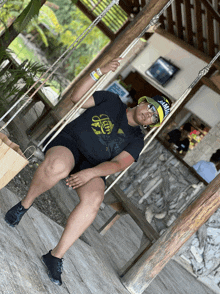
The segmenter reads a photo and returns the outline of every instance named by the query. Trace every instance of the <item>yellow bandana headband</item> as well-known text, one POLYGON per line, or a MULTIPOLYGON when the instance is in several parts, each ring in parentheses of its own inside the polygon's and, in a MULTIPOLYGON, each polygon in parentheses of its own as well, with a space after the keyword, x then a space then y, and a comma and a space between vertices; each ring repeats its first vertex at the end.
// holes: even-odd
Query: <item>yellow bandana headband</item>
POLYGON ((144 96, 140 98, 139 97, 138 104, 146 100, 149 103, 153 105, 154 105, 157 110, 159 117, 160 122, 158 124, 154 125, 150 125, 150 127, 160 126, 160 125, 165 117, 169 114, 170 111, 169 102, 166 98, 158 95, 157 95, 152 98, 145 96, 144 96))

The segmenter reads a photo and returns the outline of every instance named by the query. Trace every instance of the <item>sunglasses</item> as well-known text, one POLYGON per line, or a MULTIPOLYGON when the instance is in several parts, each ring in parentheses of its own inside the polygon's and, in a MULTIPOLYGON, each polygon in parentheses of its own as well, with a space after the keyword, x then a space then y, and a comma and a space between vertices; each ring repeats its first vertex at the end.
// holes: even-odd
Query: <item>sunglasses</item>
POLYGON ((159 122, 159 115, 156 113, 157 111, 154 105, 150 104, 148 104, 147 107, 148 107, 148 111, 151 113, 153 113, 152 117, 151 118, 152 123, 155 124, 159 122))

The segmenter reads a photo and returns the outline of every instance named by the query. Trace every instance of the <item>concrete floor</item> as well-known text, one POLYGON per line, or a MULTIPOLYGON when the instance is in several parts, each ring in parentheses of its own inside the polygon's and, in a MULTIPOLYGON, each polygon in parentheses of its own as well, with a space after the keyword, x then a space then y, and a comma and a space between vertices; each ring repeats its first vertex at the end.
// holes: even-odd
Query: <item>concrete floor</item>
MULTIPOLYGON (((0 293, 7 294, 11 293, 20 294, 51 293, 96 294, 126 294, 130 293, 121 284, 117 269, 133 255, 141 239, 141 231, 128 215, 121 217, 110 231, 103 237, 98 234, 95 226, 100 226, 107 216, 105 211, 100 211, 94 223, 85 233, 86 238, 90 241, 90 246, 78 239, 67 253, 64 260, 63 283, 61 287, 54 285, 47 276, 45 268, 40 259, 41 255, 45 253, 56 245, 62 232, 63 228, 58 225, 36 209, 32 207, 23 218, 20 224, 16 228, 12 228, 7 225, 3 219, 5 212, 18 201, 17 196, 5 188, 0 191, 0 201, 1 205, 0 214, 0 229, 1 233, 0 246, 0 258, 1 262, 0 273, 1 280, 0 287, 0 293), (130 248, 127 252, 124 248, 130 248), (113 261, 117 260, 117 264, 113 261)), ((174 261, 171 261, 161 272, 144 292, 146 294, 213 294, 213 292, 198 281, 184 269, 174 261)), ((109 210, 107 214, 112 214, 109 210)))

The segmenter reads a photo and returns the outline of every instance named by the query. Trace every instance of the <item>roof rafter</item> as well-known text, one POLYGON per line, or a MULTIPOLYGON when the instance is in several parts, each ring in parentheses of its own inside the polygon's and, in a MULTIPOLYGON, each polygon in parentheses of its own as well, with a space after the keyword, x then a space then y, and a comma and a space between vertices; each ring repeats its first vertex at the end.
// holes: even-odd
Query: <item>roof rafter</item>
MULTIPOLYGON (((108 37, 109 37, 110 40, 114 40, 115 38, 115 36, 113 32, 101 21, 97 24, 97 27, 108 37)), ((92 21, 94 21, 96 17, 92 14, 88 8, 80 1, 77 1, 76 5, 88 18, 92 21)))

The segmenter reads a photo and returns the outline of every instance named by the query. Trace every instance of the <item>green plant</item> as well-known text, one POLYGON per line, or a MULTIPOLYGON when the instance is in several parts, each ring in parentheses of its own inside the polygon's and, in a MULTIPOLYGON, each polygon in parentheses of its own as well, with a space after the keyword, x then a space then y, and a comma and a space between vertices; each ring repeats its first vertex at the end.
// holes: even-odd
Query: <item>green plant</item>
MULTIPOLYGON (((43 44, 41 48, 45 53, 48 60, 52 63, 76 40, 91 23, 91 21, 86 17, 84 13, 74 6, 67 6, 70 8, 68 12, 66 10, 66 6, 70 1, 65 0, 65 5, 63 5, 61 1, 56 0, 55 2, 60 8, 55 12, 59 21, 60 25, 59 33, 57 37, 53 36, 50 32, 45 32, 49 42, 49 46, 46 48, 43 44), (58 14, 59 10, 63 12, 58 14), (65 18, 63 18, 66 12, 65 18)), ((80 73, 87 65, 102 49, 102 48, 108 44, 109 40, 97 27, 94 27, 82 42, 64 62, 61 68, 63 74, 70 80, 71 80, 80 73)))
MULTIPOLYGON (((5 29, 6 38, 10 39, 10 33, 7 28, 12 22, 14 31, 13 34, 18 34, 24 31, 29 32, 36 31, 39 35, 46 46, 48 46, 47 38, 41 26, 45 26, 49 29, 55 32, 59 28, 59 24, 57 20, 56 16, 51 8, 47 6, 42 6, 41 0, 28 0, 18 1, 20 0, 15 1, 9 0, 3 7, 0 11, 0 31, 5 29)), ((2 47, 4 44, 3 39, 2 41, 2 47)), ((48 1, 48 6, 50 3, 48 1)))
MULTIPOLYGON (((23 61, 20 65, 13 62, 13 58, 10 50, 6 50, 0 57, 0 114, 2 115, 8 107, 10 105, 16 102, 18 98, 20 98, 34 83, 38 76, 40 76, 48 69, 44 66, 36 62, 32 62, 27 60, 23 61)), ((54 78, 55 74, 53 74, 50 79, 50 80, 54 78)), ((49 82, 43 86, 49 86, 49 82)))

